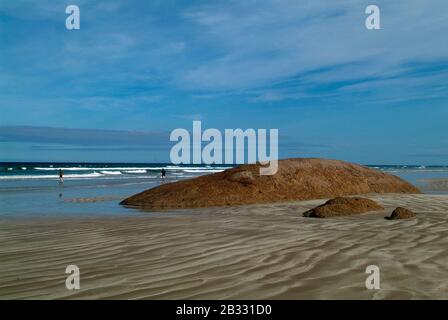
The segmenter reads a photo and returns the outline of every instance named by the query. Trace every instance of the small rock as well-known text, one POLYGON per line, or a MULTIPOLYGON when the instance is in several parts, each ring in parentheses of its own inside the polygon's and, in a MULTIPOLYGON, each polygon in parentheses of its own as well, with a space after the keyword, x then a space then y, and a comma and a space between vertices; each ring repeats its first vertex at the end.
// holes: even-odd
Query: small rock
POLYGON ((329 200, 324 204, 307 211, 302 215, 305 217, 311 217, 322 218, 340 216, 344 216, 363 213, 371 211, 384 210, 383 207, 372 200, 364 198, 358 197, 338 197, 333 199, 329 200))
POLYGON ((402 207, 397 207, 392 213, 390 217, 385 217, 385 219, 389 220, 404 219, 413 218, 417 215, 415 213, 410 210, 407 209, 402 207))

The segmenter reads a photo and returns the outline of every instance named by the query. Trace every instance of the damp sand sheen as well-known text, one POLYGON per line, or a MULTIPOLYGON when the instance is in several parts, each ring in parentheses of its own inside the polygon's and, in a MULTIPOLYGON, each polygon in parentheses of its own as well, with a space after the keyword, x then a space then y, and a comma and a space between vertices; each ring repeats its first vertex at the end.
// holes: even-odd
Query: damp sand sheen
POLYGON ((355 216, 326 219, 303 218, 300 214, 326 200, 316 200, 271 204, 175 211, 168 214, 119 217, 70 217, 56 218, 0 219, 0 299, 419 299, 448 299, 448 195, 372 194, 363 196, 378 202, 385 207, 384 212, 373 212, 355 216), (65 267, 71 264, 79 265, 81 275, 81 290, 69 291, 65 288, 65 267), (381 290, 366 290, 365 285, 367 265, 376 265, 380 268, 381 290), (396 206, 403 206, 417 212, 417 218, 390 222, 384 219, 396 206))

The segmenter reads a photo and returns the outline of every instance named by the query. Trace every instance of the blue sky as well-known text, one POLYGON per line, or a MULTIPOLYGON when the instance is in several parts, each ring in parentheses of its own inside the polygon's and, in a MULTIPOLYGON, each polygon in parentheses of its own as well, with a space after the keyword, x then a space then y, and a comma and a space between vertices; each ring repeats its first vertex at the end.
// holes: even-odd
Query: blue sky
POLYGON ((283 0, 251 1, 160 1, 72 0, 8 1, 0 1, 0 161, 106 161, 149 162, 169 160, 169 132, 177 127, 191 130, 192 120, 202 120, 204 128, 278 128, 280 133, 280 157, 326 157, 371 164, 448 164, 448 43, 447 2, 443 0, 369 1, 353 0, 313 1, 283 0), (65 29, 65 6, 77 4, 81 11, 81 30, 69 31, 65 29), (381 30, 367 30, 364 25, 366 7, 374 3, 381 8, 381 30))

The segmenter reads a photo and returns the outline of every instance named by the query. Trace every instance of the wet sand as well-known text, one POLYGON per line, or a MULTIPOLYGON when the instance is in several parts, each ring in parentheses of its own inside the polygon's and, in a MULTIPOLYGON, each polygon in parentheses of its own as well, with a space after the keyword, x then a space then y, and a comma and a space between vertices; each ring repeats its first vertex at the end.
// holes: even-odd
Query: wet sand
POLYGON ((429 191, 431 191, 448 192, 448 179, 444 178, 437 178, 435 179, 421 179, 420 181, 424 183, 422 186, 422 190, 429 191))
POLYGON ((49 218, 0 218, 0 299, 406 299, 417 298, 448 299, 448 195, 368 195, 385 206, 387 210, 355 216, 323 219, 303 218, 301 213, 325 201, 319 200, 278 204, 206 209, 120 217, 87 218, 83 217, 49 218), (65 288, 65 267, 71 264, 79 266, 81 274, 81 290, 70 291, 65 288), (381 290, 367 290, 364 285, 367 275, 364 270, 371 264, 379 266, 381 273, 381 290), (409 220, 388 221, 384 219, 398 205, 416 211, 417 218, 409 220))

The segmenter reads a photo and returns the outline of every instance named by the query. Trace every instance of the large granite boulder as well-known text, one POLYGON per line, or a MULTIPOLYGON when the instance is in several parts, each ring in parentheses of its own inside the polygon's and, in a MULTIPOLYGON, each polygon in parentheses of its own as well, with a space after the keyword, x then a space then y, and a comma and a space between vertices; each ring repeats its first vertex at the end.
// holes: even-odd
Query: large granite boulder
POLYGON ((180 208, 187 208, 238 205, 329 198, 350 195, 357 195, 371 193, 421 193, 417 188, 398 177, 367 167, 342 161, 310 158, 298 158, 294 159, 279 160, 278 172, 274 175, 259 176, 260 164, 243 165, 217 173, 186 180, 161 185, 130 197, 120 203, 124 205, 154 210, 180 208))

